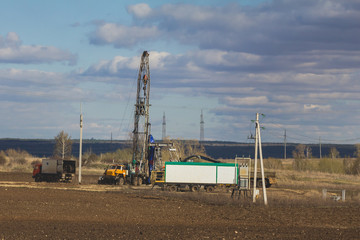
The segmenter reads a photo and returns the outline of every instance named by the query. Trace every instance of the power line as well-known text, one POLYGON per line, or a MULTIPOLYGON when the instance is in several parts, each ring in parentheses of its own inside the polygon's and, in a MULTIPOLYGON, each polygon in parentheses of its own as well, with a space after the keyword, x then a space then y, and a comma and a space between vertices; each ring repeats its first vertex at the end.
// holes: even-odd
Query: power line
MULTIPOLYGON (((305 142, 310 140, 315 143, 319 141, 318 137, 316 135, 316 137, 300 134, 296 132, 290 132, 290 136, 289 134, 287 134, 287 138, 305 142)), ((334 143, 342 143, 358 141, 360 140, 360 136, 356 138, 341 139, 337 139, 321 138, 322 143, 323 142, 334 143)), ((264 133, 268 133, 275 130, 270 130, 271 127, 281 129, 285 129, 285 125, 280 124, 269 121, 267 121, 262 125, 266 127, 264 133), (272 126, 267 126, 270 125, 272 126)), ((269 133, 273 136, 277 138, 281 138, 284 137, 280 135, 280 133, 269 133)))
MULTIPOLYGON (((129 115, 128 109, 130 102, 131 96, 134 91, 136 81, 134 80, 135 81, 130 81, 132 82, 131 86, 131 90, 129 92, 127 99, 127 103, 125 108, 123 114, 120 124, 119 129, 119 133, 121 133, 123 123, 125 119, 125 114, 128 113, 129 115)), ((128 133, 130 130, 130 120, 133 120, 133 115, 131 111, 130 110, 131 114, 127 119, 129 120, 127 125, 128 133)), ((136 79, 137 75, 137 73, 136 73, 134 78, 132 79, 136 79)))

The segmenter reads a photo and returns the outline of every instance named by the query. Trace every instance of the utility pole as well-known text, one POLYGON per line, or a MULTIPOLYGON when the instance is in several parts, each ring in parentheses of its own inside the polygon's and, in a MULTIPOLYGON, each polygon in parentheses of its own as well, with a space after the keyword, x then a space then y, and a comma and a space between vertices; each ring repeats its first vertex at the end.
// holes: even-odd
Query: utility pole
POLYGON ((165 140, 166 138, 166 124, 165 111, 163 114, 162 132, 162 140, 165 140))
POLYGON ((284 157, 285 161, 287 157, 286 154, 286 149, 287 151, 286 146, 287 142, 286 139, 287 141, 286 136, 287 138, 286 134, 286 130, 285 128, 284 137, 284 157))
POLYGON ((253 201, 255 204, 256 200, 256 194, 257 174, 257 162, 258 148, 259 150, 260 160, 260 164, 262 179, 262 185, 264 204, 266 205, 268 204, 267 199, 266 186, 264 173, 264 169, 262 152, 261 137, 260 130, 259 117, 259 113, 257 113, 256 116, 255 129, 256 127, 255 147, 255 156, 254 173, 254 177, 253 196, 253 201))
POLYGON ((80 105, 80 134, 79 151, 79 184, 81 184, 81 175, 82 173, 81 174, 82 160, 82 135, 83 121, 83 117, 81 107, 81 103, 80 105))
POLYGON ((258 118, 258 114, 256 114, 256 119, 257 119, 255 123, 255 150, 254 167, 254 173, 253 190, 253 201, 255 204, 256 200, 256 194, 257 176, 257 169, 258 147, 258 134, 257 129, 258 121, 257 123, 258 118))
POLYGON ((200 140, 201 142, 204 141, 204 121, 203 116, 203 112, 201 109, 200 122, 200 140))

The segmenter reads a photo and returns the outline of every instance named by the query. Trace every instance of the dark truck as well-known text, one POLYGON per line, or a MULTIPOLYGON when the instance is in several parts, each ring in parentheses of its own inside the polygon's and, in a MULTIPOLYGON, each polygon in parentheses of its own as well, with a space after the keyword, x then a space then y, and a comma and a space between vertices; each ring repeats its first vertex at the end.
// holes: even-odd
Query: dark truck
POLYGON ((72 160, 67 160, 47 159, 43 159, 41 163, 34 165, 33 176, 32 176, 35 180, 35 182, 39 182, 43 181, 50 182, 61 182, 59 181, 67 182, 71 182, 76 170, 76 161, 72 160))

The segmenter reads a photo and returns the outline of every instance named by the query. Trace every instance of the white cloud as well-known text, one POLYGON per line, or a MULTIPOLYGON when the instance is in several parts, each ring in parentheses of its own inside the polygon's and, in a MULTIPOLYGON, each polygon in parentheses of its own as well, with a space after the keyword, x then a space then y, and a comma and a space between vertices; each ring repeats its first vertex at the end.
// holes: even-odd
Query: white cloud
MULTIPOLYGON (((101 122, 101 116, 109 114, 110 104, 127 102, 132 105, 134 91, 130 89, 136 80, 140 61, 141 49, 148 48, 150 52, 151 90, 152 109, 157 109, 162 114, 164 108, 172 109, 176 105, 194 112, 173 114, 180 124, 185 116, 188 123, 196 111, 204 106, 210 118, 205 120, 209 129, 229 133, 223 138, 238 139, 229 127, 234 125, 234 120, 242 122, 235 124, 239 128, 257 112, 263 112, 282 125, 304 133, 314 131, 325 132, 333 126, 353 126, 349 117, 344 119, 344 113, 354 114, 353 119, 360 118, 355 110, 359 102, 360 30, 360 10, 356 0, 342 1, 331 0, 317 1, 275 0, 244 7, 236 4, 216 6, 189 4, 135 4, 126 8, 133 22, 104 22, 96 24, 89 36, 91 44, 89 54, 96 53, 87 60, 95 59, 91 66, 82 65, 86 70, 74 69, 70 74, 59 74, 35 70, 5 69, 0 70, 0 96, 3 101, 24 102, 47 101, 53 103, 57 101, 77 105, 80 99, 93 103, 93 111, 105 110, 100 114, 95 112, 88 125, 97 136, 110 129, 109 121, 101 122), (120 53, 112 52, 111 47, 124 48, 120 53), (326 126, 316 126, 326 118, 326 126), (101 61, 95 54, 101 52, 101 61), (109 52, 113 55, 107 59, 109 52)), ((24 45, 16 33, 10 33, 6 36, 0 36, 0 61, 10 63, 72 62, 74 55, 51 46, 24 45)), ((162 122, 153 115, 153 126, 162 122)), ((191 126, 198 124, 197 118, 191 126)), ((189 132, 195 132, 193 127, 189 132)))
POLYGON ((13 32, 9 32, 4 40, 0 41, 0 62, 5 63, 11 63, 30 64, 60 62, 67 62, 71 65, 75 64, 77 60, 77 56, 67 51, 62 50, 52 46, 28 45, 23 45, 18 35, 13 32))
POLYGON ((168 57, 171 57, 171 54, 167 52, 163 52, 151 51, 149 53, 149 62, 151 62, 151 68, 154 69, 162 69, 166 66, 168 57))
POLYGON ((152 12, 152 10, 148 4, 144 3, 139 3, 141 4, 132 5, 128 7, 128 12, 132 14, 134 17, 139 18, 144 18, 150 16, 152 12))
POLYGON ((186 57, 193 60, 200 66, 204 66, 211 67, 216 66, 216 67, 232 68, 248 66, 256 65, 261 63, 262 57, 257 55, 241 52, 232 52, 213 49, 203 50, 194 51, 187 53, 186 57))
POLYGON ((304 106, 304 110, 305 112, 318 111, 327 111, 331 110, 331 106, 330 105, 326 105, 310 104, 305 104, 304 106))
POLYGON ((12 68, 7 69, 0 69, 0 82, 4 85, 27 85, 31 84, 40 85, 60 85, 66 83, 70 83, 63 74, 56 73, 52 72, 48 72, 37 70, 27 70, 12 68))
MULTIPOLYGON (((321 74, 325 72, 342 72, 357 69, 360 63, 359 50, 357 42, 354 37, 338 38, 344 34, 335 32, 339 30, 335 26, 332 31, 323 33, 323 24, 332 24, 331 19, 319 16, 313 16, 311 23, 303 22, 301 17, 295 18, 285 10, 295 3, 276 2, 265 9, 257 6, 252 9, 242 8, 235 4, 222 7, 202 7, 190 5, 165 5, 159 8, 151 9, 151 14, 145 14, 140 16, 145 21, 140 23, 136 22, 130 26, 113 23, 106 23, 100 24, 92 35, 90 41, 94 44, 111 44, 117 47, 132 47, 152 41, 153 43, 171 41, 181 44, 192 45, 201 49, 192 54, 193 61, 186 66, 195 71, 204 66, 211 67, 216 66, 217 70, 230 71, 229 67, 235 67, 240 71, 249 73, 254 72, 282 72, 287 71, 291 72, 321 74), (283 20, 289 18, 289 22, 283 20), (289 35, 294 37, 289 39, 289 35)), ((147 4, 130 6, 130 13, 139 18, 142 7, 146 6, 146 12, 150 11, 147 4)), ((324 8, 312 2, 305 4, 295 4, 306 13, 312 11, 311 7, 324 8)), ((351 20, 343 12, 350 10, 347 5, 340 15, 350 24, 351 20)), ((351 28, 355 36, 360 35, 356 33, 357 29, 351 28)), ((299 10, 294 12, 294 15, 303 13, 299 10)), ((351 17, 356 18, 356 14, 351 17)))
POLYGON ((266 105, 269 101, 267 97, 265 96, 247 97, 232 97, 226 96, 228 97, 224 97, 224 100, 227 104, 232 105, 244 106, 251 105, 266 105))
POLYGON ((5 40, 5 45, 9 47, 15 48, 19 46, 21 43, 21 41, 17 34, 14 32, 9 32, 6 37, 5 40))
POLYGON ((125 26, 120 24, 110 23, 104 23, 99 26, 95 32, 91 34, 90 43, 95 44, 112 44, 116 47, 132 47, 141 42, 145 42, 150 40, 160 35, 160 33, 156 26, 145 27, 139 26, 125 26))
MULTIPOLYGON (((98 63, 94 64, 90 67, 83 73, 86 75, 101 75, 105 76, 118 75, 128 75, 137 71, 140 63, 140 56, 126 57, 120 56, 116 56, 110 60, 103 60, 98 63)), ((162 52, 150 51, 149 54, 149 59, 151 66, 151 70, 162 69, 167 64, 166 59, 171 54, 166 52, 162 52)))

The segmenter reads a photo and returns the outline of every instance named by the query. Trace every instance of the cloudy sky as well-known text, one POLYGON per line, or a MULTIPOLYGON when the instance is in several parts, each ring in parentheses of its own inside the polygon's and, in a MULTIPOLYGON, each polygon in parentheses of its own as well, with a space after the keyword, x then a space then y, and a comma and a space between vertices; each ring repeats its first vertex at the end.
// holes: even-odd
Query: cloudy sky
POLYGON ((133 127, 133 117, 138 69, 142 52, 146 49, 150 54, 151 89, 150 100, 150 118, 153 136, 157 139, 161 138, 163 112, 166 116, 167 134, 170 138, 199 139, 201 109, 205 116, 205 140, 224 140, 248 142, 247 136, 254 132, 253 120, 257 112, 266 114, 259 119, 263 126, 262 139, 267 142, 282 142, 285 128, 289 142, 312 142, 347 143, 360 143, 360 0, 309 0, 167 1, 129 1, 107 0, 49 1, 3 0, 0 9, 0 138, 54 138, 62 129, 75 139, 79 139, 79 116, 81 102, 84 119, 84 138, 109 139, 112 133, 114 139, 128 139, 133 127))

